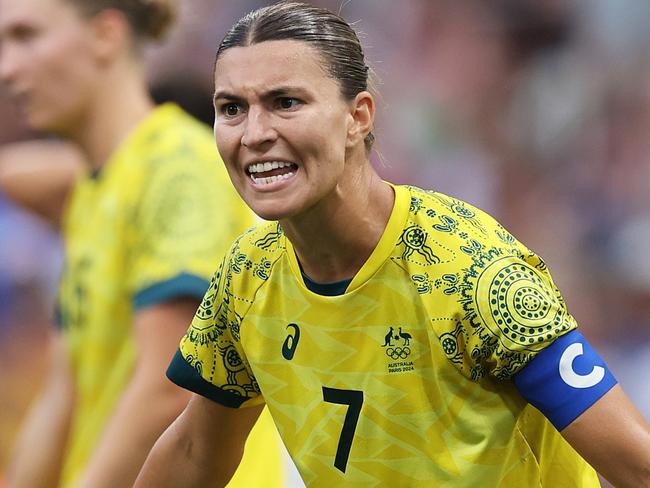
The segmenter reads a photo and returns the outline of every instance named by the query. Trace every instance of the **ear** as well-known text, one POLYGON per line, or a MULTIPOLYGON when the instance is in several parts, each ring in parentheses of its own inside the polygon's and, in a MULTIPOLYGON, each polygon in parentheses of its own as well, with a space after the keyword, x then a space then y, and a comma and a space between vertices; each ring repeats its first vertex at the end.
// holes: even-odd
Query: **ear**
POLYGON ((365 137, 372 131, 374 125, 375 105, 374 99, 368 91, 361 91, 355 98, 351 104, 351 110, 348 128, 348 135, 346 147, 351 148, 364 141, 365 137))
POLYGON ((96 14, 91 21, 91 25, 93 32, 95 54, 100 61, 111 61, 120 55, 124 50, 129 48, 131 34, 131 30, 128 21, 123 13, 115 9, 105 9, 96 14))

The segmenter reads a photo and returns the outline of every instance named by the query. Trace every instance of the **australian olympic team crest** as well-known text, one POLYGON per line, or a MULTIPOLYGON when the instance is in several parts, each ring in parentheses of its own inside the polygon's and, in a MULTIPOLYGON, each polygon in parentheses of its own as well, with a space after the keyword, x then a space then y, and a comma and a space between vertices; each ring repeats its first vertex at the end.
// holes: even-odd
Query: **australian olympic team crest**
POLYGON ((412 335, 405 331, 403 331, 401 326, 396 327, 390 326, 388 331, 384 337, 384 342, 381 347, 384 348, 386 356, 392 360, 387 366, 389 373, 395 373, 411 371, 415 368, 413 361, 409 359, 411 355, 411 346, 412 335))

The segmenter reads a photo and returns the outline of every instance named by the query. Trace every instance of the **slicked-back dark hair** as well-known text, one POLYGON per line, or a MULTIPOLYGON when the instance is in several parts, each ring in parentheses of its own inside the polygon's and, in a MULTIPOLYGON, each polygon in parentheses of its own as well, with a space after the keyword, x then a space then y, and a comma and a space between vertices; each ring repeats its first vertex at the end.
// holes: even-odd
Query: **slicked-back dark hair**
MULTIPOLYGON (((339 83, 342 96, 347 100, 353 100, 358 93, 368 90, 368 81, 369 69, 366 64, 363 49, 355 31, 343 18, 326 9, 313 6, 306 3, 289 1, 281 1, 272 5, 252 11, 236 22, 227 33, 219 45, 216 55, 215 64, 226 50, 235 47, 243 47, 267 41, 278 40, 293 40, 307 43, 319 53, 323 60, 326 72, 339 83)), ((365 138, 366 149, 370 150, 374 142, 374 136, 371 131, 365 138)))

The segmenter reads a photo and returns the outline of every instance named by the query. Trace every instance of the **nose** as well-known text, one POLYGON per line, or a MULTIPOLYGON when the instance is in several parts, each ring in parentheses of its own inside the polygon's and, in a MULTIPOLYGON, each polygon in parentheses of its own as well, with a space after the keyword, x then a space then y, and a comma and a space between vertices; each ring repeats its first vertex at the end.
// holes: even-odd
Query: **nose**
POLYGON ((13 82, 16 77, 19 57, 17 55, 16 50, 10 47, 9 43, 5 43, 0 50, 0 81, 5 84, 9 84, 13 82))
POLYGON ((267 144, 272 143, 277 139, 277 133, 272 123, 271 116, 268 112, 261 108, 249 107, 243 135, 241 139, 241 145, 251 149, 259 149, 267 144))

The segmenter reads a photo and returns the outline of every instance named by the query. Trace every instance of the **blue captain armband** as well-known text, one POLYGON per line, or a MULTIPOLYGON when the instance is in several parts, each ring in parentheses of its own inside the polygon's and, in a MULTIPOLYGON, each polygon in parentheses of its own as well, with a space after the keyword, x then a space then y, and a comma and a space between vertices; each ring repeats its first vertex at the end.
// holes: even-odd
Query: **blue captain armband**
POLYGON ((543 413, 556 428, 561 431, 611 389, 617 382, 613 375, 597 352, 592 348, 580 332, 574 330, 559 338, 541 352, 527 365, 513 377, 514 383, 521 395, 530 403, 543 413))

